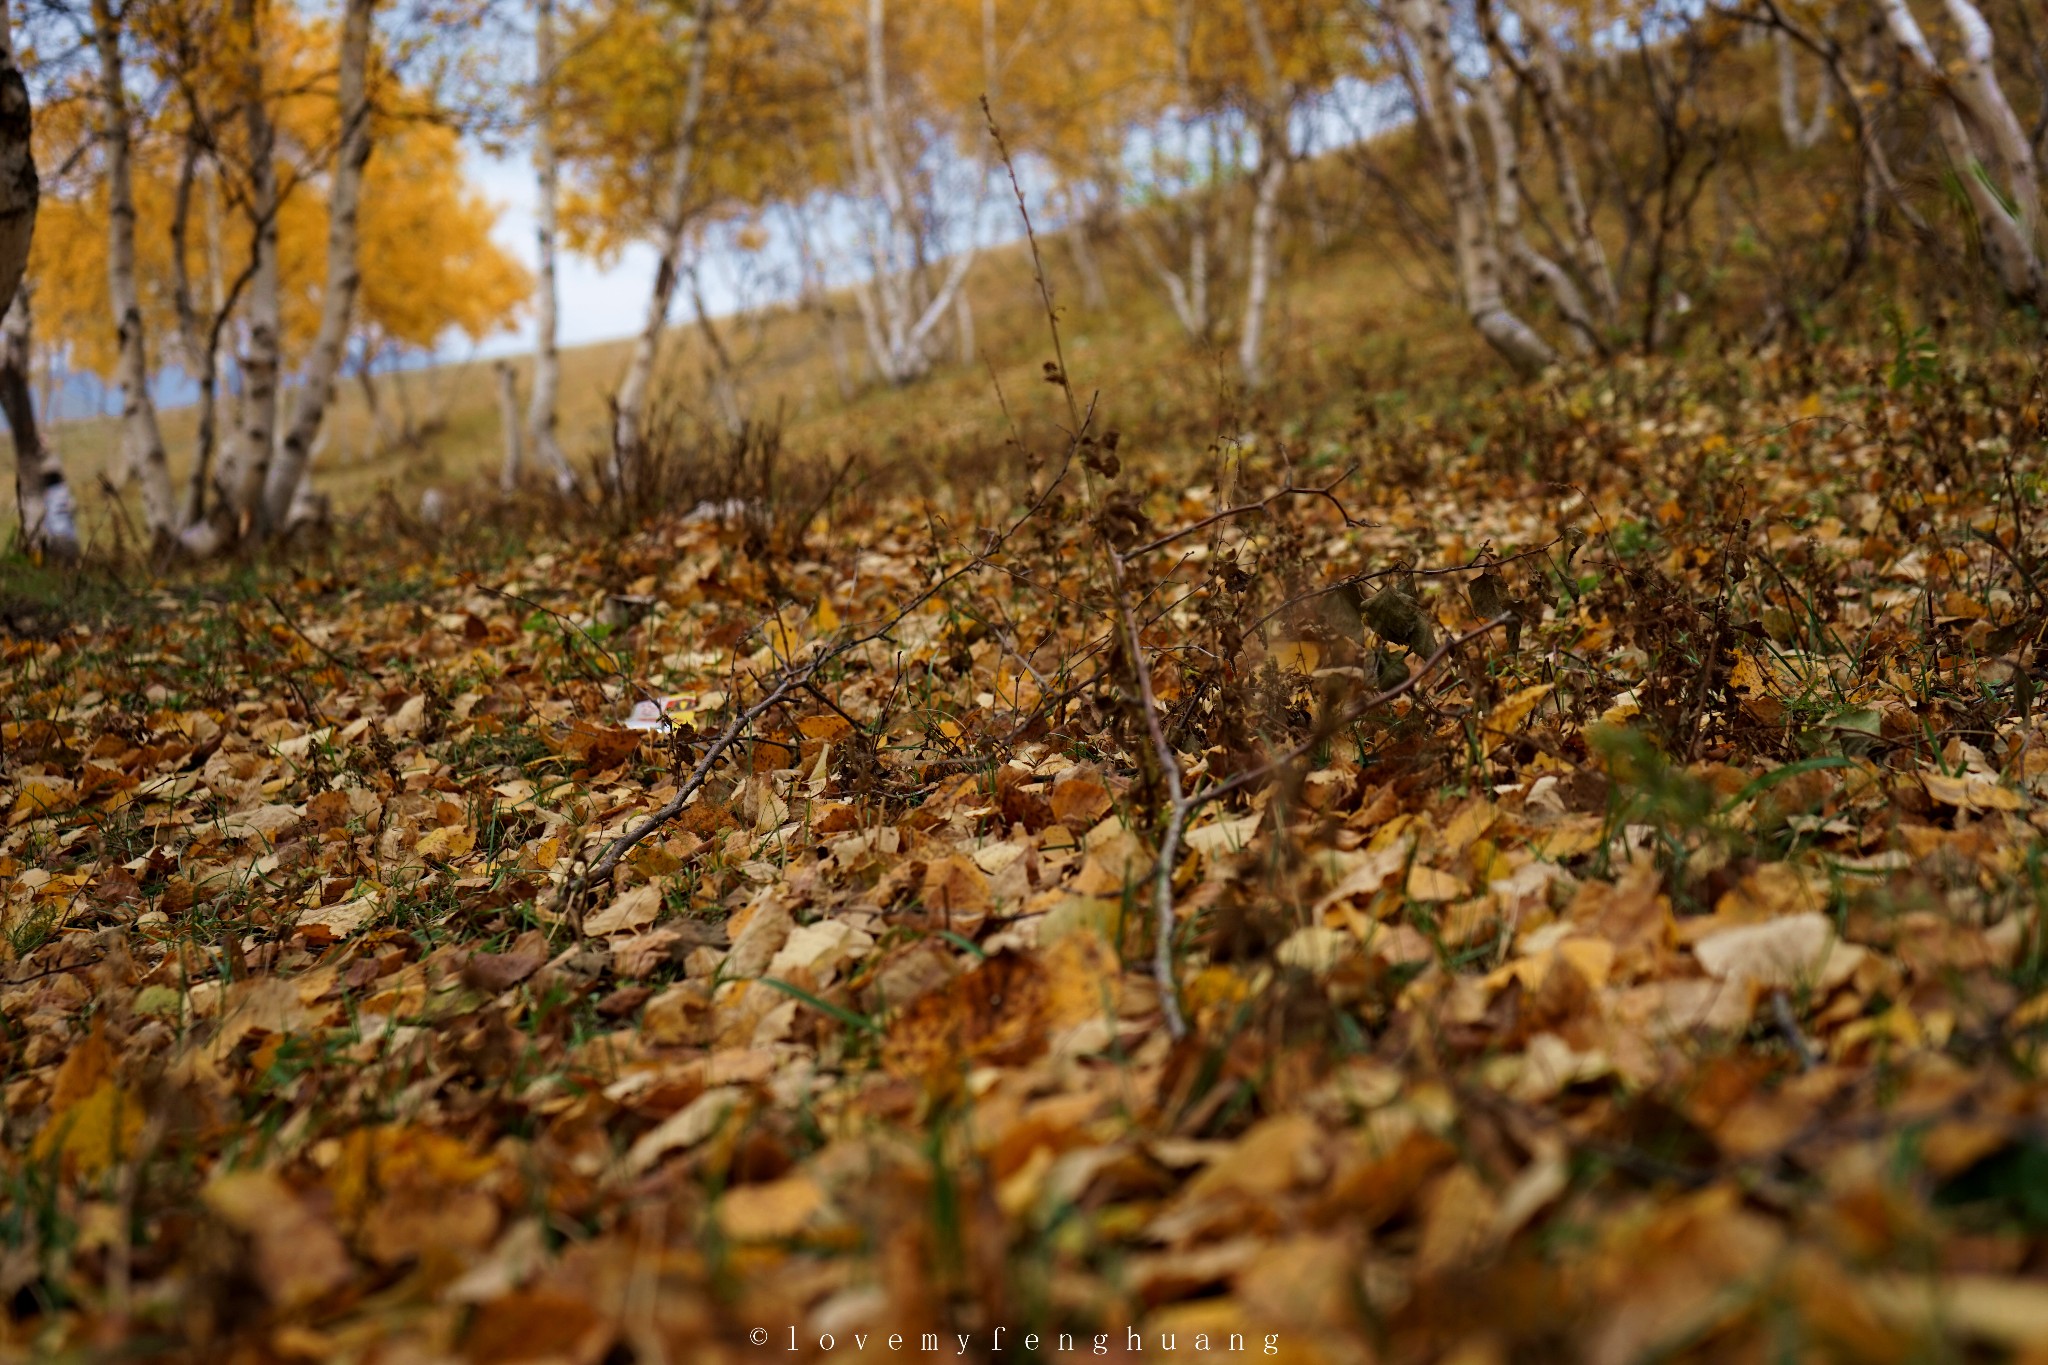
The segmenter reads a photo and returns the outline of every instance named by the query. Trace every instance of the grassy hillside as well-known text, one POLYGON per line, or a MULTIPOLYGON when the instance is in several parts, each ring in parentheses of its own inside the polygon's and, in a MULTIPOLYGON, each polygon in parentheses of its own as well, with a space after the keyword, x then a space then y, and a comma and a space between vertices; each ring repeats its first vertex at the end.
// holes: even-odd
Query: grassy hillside
MULTIPOLYGON (((822 315, 783 307, 720 322, 742 367, 744 401, 758 418, 780 418, 790 450, 836 460, 916 447, 921 453, 998 446, 1007 438, 999 385, 1018 420, 1030 420, 1047 350, 1042 306, 1027 249, 1017 242, 984 252, 969 281, 978 360, 964 364, 946 341, 936 373, 922 383, 898 390, 873 379, 850 295, 833 300, 856 382, 853 398, 843 399, 822 315)), ((1361 377, 1388 399, 1417 380, 1498 383, 1497 368, 1453 307, 1419 287, 1430 275, 1356 171, 1328 156, 1299 176, 1269 325, 1275 378, 1259 398, 1269 410, 1299 413, 1308 394, 1327 392, 1324 376, 1361 377)), ((1096 248, 1108 289, 1105 307, 1087 308, 1066 234, 1050 230, 1040 240, 1076 377, 1101 392, 1106 425, 1206 446, 1223 426, 1244 420, 1232 337, 1243 296, 1230 239, 1221 244, 1211 286, 1219 337, 1208 350, 1189 344, 1149 273, 1121 243, 1096 248)), ((365 397, 353 379, 345 383, 314 471, 316 482, 343 515, 361 511, 388 490, 410 507, 429 485, 451 490, 479 480, 494 482, 504 446, 493 365, 472 361, 380 379, 380 400, 391 420, 402 385, 427 430, 417 444, 379 444, 365 397)), ((611 341, 564 350, 561 431, 572 460, 585 467, 606 450, 607 401, 624 367, 627 342, 611 341)), ((118 422, 101 418, 61 424, 54 433, 95 535, 109 535, 113 513, 100 479, 116 472, 118 422)), ((657 403, 706 412, 705 347, 693 326, 674 327, 666 340, 657 403)), ((196 413, 186 407, 161 414, 175 478, 181 487, 190 467, 196 413)), ((1382 138, 1380 154, 1399 170, 1413 157, 1407 133, 1382 138)), ((1221 216, 1227 232, 1241 231, 1240 185, 1221 216)), ((522 405, 531 385, 531 360, 517 359, 522 405)))
MULTIPOLYGON (((1293 177, 1269 328, 1271 380, 1255 395, 1242 390, 1233 345, 1243 291, 1237 269, 1246 187, 1229 185, 1210 287, 1218 337, 1207 349, 1187 342, 1150 273, 1122 242, 1096 248, 1108 297, 1088 308, 1066 233, 1047 231, 1040 240, 1076 381, 1101 398, 1098 423, 1157 446, 1196 452, 1252 429, 1298 447, 1355 426, 1363 409, 1454 410, 1496 392, 1512 378, 1467 323, 1452 294, 1450 263, 1421 242, 1389 186, 1440 216, 1436 168, 1404 128, 1367 145, 1378 179, 1359 171, 1359 149, 1323 155, 1293 177)), ((1056 421, 1060 405, 1041 402, 1048 349, 1042 303, 1024 244, 985 251, 970 280, 977 359, 964 363, 941 331, 939 368, 926 382, 895 389, 873 378, 850 296, 836 297, 837 322, 782 306, 720 323, 742 364, 743 399, 753 417, 779 423, 791 453, 913 477, 1007 445, 1012 422, 1056 421), (836 325, 855 376, 851 397, 843 396, 827 333, 836 325)), ((1789 150, 1778 130, 1761 48, 1735 53, 1739 78, 1720 82, 1716 187, 1677 218, 1673 236, 1694 259, 1695 286, 1715 294, 1684 322, 1684 349, 1743 347, 1774 298, 1789 298, 1795 274, 1826 275, 1842 240, 1841 147, 1789 150)), ((346 382, 315 465, 315 482, 345 519, 380 504, 387 494, 410 509, 425 489, 494 488, 504 442, 492 364, 463 362, 378 381, 388 421, 405 392, 425 431, 412 443, 379 442, 363 392, 346 382)), ((1976 262, 1887 258, 1883 249, 1825 309, 1854 332, 1872 337, 1903 292, 1907 311, 1948 308, 1976 262)), ((577 466, 587 468, 607 450, 607 402, 626 363, 624 340, 563 351, 562 442, 577 466)), ((55 434, 95 538, 114 535, 115 506, 101 482, 115 470, 117 423, 100 419, 62 424, 55 434)), ((676 326, 667 337, 656 407, 708 417, 705 347, 693 326, 676 326)), ((1615 167, 1639 175, 1654 155, 1654 129, 1640 109, 1597 111, 1615 167)), ((180 487, 190 466, 195 413, 185 408, 163 414, 164 432, 180 487)), ((1531 163, 1532 219, 1554 210, 1547 169, 1531 163)), ((1608 213, 1599 227, 1622 274, 1631 274, 1626 237, 1608 213)), ((1536 299, 1523 310, 1558 339, 1564 331, 1536 299)), ((1625 321, 1640 310, 1639 285, 1622 279, 1625 321)), ((522 407, 531 384, 530 360, 517 361, 522 407)), ((121 500, 138 524, 132 489, 121 500)))

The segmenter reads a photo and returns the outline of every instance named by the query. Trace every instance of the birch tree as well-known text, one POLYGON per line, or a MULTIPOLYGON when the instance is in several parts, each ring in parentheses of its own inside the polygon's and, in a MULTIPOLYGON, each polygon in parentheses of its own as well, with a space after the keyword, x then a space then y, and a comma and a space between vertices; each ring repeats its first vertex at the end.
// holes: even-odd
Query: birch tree
POLYGON ((1466 107, 1457 97, 1458 74, 1450 41, 1450 0, 1395 0, 1394 12, 1408 41, 1418 108, 1416 118, 1437 160, 1453 216, 1453 248, 1464 309, 1482 337, 1520 373, 1533 376, 1557 360, 1556 350, 1509 306, 1503 291, 1503 267, 1487 202, 1487 192, 1466 107))
POLYGON ((1605 342, 1576 283, 1560 264, 1534 246, 1522 227, 1522 207, 1526 197, 1519 146, 1496 81, 1486 75, 1466 83, 1472 98, 1484 117, 1495 161, 1494 234, 1508 264, 1520 275, 1524 295, 1540 287, 1548 294, 1571 332, 1575 347, 1582 356, 1605 351, 1605 342))
POLYGON ((536 193, 535 222, 538 276, 534 291, 536 322, 533 383, 528 420, 533 456, 550 474, 558 491, 565 496, 576 492, 577 478, 558 442, 558 399, 560 376, 557 277, 557 222, 559 193, 559 160, 555 127, 558 77, 553 0, 538 0, 535 22, 535 74, 532 107, 536 193))
POLYGON ((16 499, 24 547, 68 559, 76 555, 79 547, 72 493, 57 455, 44 444, 35 412, 30 381, 30 290, 23 284, 40 198, 40 185, 33 155, 31 107, 26 85, 14 59, 11 18, 0 3, 0 310, 0 409, 8 421, 16 454, 16 499))
POLYGON ((7 309, 20 285, 29 257, 40 198, 40 186, 32 147, 32 113, 26 84, 15 62, 10 21, 4 2, 0 0, 0 311, 7 309))
POLYGON ((340 127, 328 200, 327 270, 318 330, 304 372, 292 419, 267 471, 258 526, 269 536, 282 531, 307 470, 310 455, 335 389, 361 277, 357 251, 359 194, 372 143, 367 79, 374 0, 345 0, 338 44, 337 101, 340 127))
POLYGON ((674 150, 659 204, 656 270, 641 328, 636 336, 615 401, 612 477, 615 488, 623 495, 628 492, 642 457, 643 427, 661 334, 664 330, 678 281, 694 187, 693 171, 699 120, 702 116, 706 70, 715 8, 712 0, 697 0, 691 28, 687 83, 679 117, 673 130, 674 150))
POLYGON ((2048 310, 2048 270, 2044 270, 2040 190, 2032 148, 2003 90, 1994 65, 1992 29, 1971 0, 1944 0, 1946 12, 1960 40, 1956 62, 1946 65, 1938 59, 1906 0, 1878 0, 1887 28, 1907 67, 1925 81, 1934 103, 1933 122, 1943 150, 1975 214, 1985 256, 2008 298, 2048 310))
MULTIPOLYGON (((978 149, 957 167, 959 201, 970 206, 944 226, 965 227, 964 240, 943 244, 929 173, 935 157, 917 154, 934 149, 911 146, 917 128, 939 122, 905 106, 904 94, 915 91, 915 82, 892 76, 888 0, 866 0, 859 17, 858 60, 842 77, 845 130, 866 269, 853 286, 864 336, 877 370, 888 384, 907 384, 927 375, 935 362, 930 348, 935 333, 953 310, 976 257, 978 221, 986 185, 986 162, 978 149)), ((993 25, 993 7, 982 7, 984 26, 993 25)), ((985 29, 980 50, 985 52, 993 39, 985 29)))
POLYGON ((239 100, 247 160, 246 211, 251 243, 248 297, 243 313, 245 341, 238 362, 241 379, 240 427, 221 453, 214 494, 215 518, 210 526, 194 522, 185 536, 188 549, 202 554, 222 540, 233 540, 250 531, 259 519, 259 504, 275 448, 284 339, 279 252, 280 195, 276 161, 276 137, 265 70, 265 32, 258 20, 255 0, 232 0, 229 19, 242 56, 235 93, 239 100))
POLYGON ((1529 95, 1552 172, 1577 283, 1601 328, 1615 328, 1620 310, 1619 295, 1606 251, 1593 227, 1591 209, 1581 181, 1573 141, 1578 115, 1568 101, 1561 56, 1548 28, 1533 23, 1507 0, 1477 0, 1476 11, 1490 51, 1512 72, 1519 87, 1529 95), (1525 51, 1502 35, 1495 7, 1513 17, 1525 51))
POLYGON ((126 84, 122 18, 109 0, 91 0, 90 15, 98 63, 99 136, 106 161, 108 298, 113 317, 118 355, 116 379, 121 391, 121 437, 124 471, 140 485, 146 531, 158 545, 168 542, 178 533, 178 513, 150 384, 150 372, 136 267, 136 212, 132 170, 131 113, 126 84))
POLYGON ((206 489, 217 438, 218 332, 203 325, 192 282, 189 258, 192 205, 201 175, 206 138, 204 117, 188 92, 188 117, 170 228, 172 287, 181 365, 199 388, 194 467, 180 514, 181 537, 190 533, 202 516, 206 489))
POLYGON ((1796 150, 1806 150, 1814 146, 1827 129, 1832 107, 1832 84, 1825 72, 1817 83, 1810 114, 1803 114, 1799 88, 1799 67, 1797 50, 1789 34, 1781 28, 1773 28, 1770 33, 1775 56, 1780 126, 1788 146, 1796 150))
POLYGON ((8 422, 16 455, 16 496, 24 547, 67 559, 79 552, 74 498, 57 452, 46 445, 37 419, 30 380, 31 353, 31 290, 25 286, 18 288, 0 326, 0 408, 8 422))
MULTIPOLYGON (((1240 322, 1238 357, 1241 375, 1247 385, 1256 386, 1263 381, 1265 366, 1265 321, 1275 271, 1280 196, 1297 157, 1292 141, 1292 122, 1296 106, 1305 93, 1301 52, 1291 51, 1285 68, 1260 0, 1241 0, 1242 15, 1255 70, 1248 99, 1256 159, 1252 172, 1253 202, 1247 231, 1244 304, 1240 322)), ((1295 48, 1315 46, 1317 35, 1296 30, 1289 35, 1295 48)), ((1306 69, 1324 77, 1320 63, 1312 63, 1306 69)), ((1292 12, 1298 19, 1304 12, 1298 8, 1292 12)))

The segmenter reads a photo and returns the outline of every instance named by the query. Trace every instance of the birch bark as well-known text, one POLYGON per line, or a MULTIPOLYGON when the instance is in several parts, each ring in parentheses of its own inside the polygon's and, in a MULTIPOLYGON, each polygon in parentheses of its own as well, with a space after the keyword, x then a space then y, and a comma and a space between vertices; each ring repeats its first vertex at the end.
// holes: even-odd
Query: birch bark
POLYGON ((1936 58, 1906 0, 1879 0, 1889 32, 1904 58, 1924 78, 1935 100, 1934 117, 1937 134, 1977 217, 1985 256, 2009 298, 2048 309, 2048 271, 2044 271, 2038 235, 2039 196, 2031 155, 2022 136, 2016 153, 2004 124, 2018 128, 1990 66, 1990 31, 1969 0, 1947 0, 1949 11, 1964 39, 1963 75, 1956 79, 1936 58), (2007 184, 1997 188, 1990 180, 2002 172, 2007 184))
POLYGON ((1418 115, 1443 165, 1446 194, 1453 207, 1454 249, 1464 306, 1476 329, 1520 374, 1532 376, 1556 361, 1556 351, 1508 306, 1502 292, 1500 256, 1486 212, 1486 192, 1468 119, 1455 97, 1456 69, 1449 39, 1447 5, 1441 0, 1399 0, 1396 12, 1415 50, 1421 108, 1418 115))
POLYGON ((361 277, 358 256, 358 210, 364 169, 372 147, 367 77, 374 0, 346 0, 340 34, 338 85, 340 133, 329 197, 328 257, 320 320, 291 420, 264 479, 260 524, 266 535, 285 530, 336 386, 361 277))
POLYGON ((1541 284, 1571 330, 1576 350, 1585 356, 1604 350, 1604 344, 1578 288, 1561 265, 1534 247, 1522 229, 1521 212, 1524 195, 1519 147, 1495 82, 1482 76, 1470 85, 1486 122, 1495 160, 1495 234, 1505 253, 1531 285, 1541 284))
POLYGON ((1289 160, 1284 152, 1276 155, 1265 149, 1271 145, 1271 138, 1261 137, 1261 164, 1256 172, 1254 203, 1249 225, 1247 246, 1246 295, 1240 330, 1238 359, 1242 376, 1247 386, 1256 387, 1265 379, 1265 323, 1272 281, 1276 270, 1275 247, 1278 225, 1280 196, 1287 177, 1289 160))
MULTIPOLYGON (((931 344, 935 330, 951 315, 979 251, 973 228, 979 221, 986 181, 984 158, 974 157, 975 194, 967 218, 971 239, 951 253, 936 283, 931 278, 933 247, 897 137, 886 55, 886 0, 867 0, 863 29, 864 53, 861 73, 847 82, 845 118, 857 183, 864 199, 880 207, 880 219, 862 225, 870 269, 853 288, 875 369, 891 384, 902 385, 923 378, 932 368, 931 344)), ((984 51, 991 46, 992 8, 984 4, 984 51)))
POLYGON ((1265 319, 1276 265, 1275 248, 1279 216, 1279 202, 1293 157, 1290 123, 1295 91, 1282 75, 1259 0, 1242 0, 1242 9, 1260 73, 1260 106, 1256 115, 1257 156, 1253 209, 1248 227, 1246 250, 1246 295, 1240 329, 1238 357, 1241 375, 1247 386, 1256 387, 1264 380, 1265 319))
POLYGON ((260 514, 259 503, 276 442, 282 341, 282 299, 278 260, 279 191, 275 160, 275 132, 266 100, 262 62, 262 36, 254 0, 234 0, 230 16, 244 51, 240 93, 248 162, 252 271, 245 311, 246 341, 240 364, 242 398, 238 431, 220 452, 214 482, 214 525, 207 531, 188 527, 187 546, 202 553, 212 541, 237 539, 255 526, 260 514))
POLYGON ((693 155, 704 94, 713 0, 698 0, 694 15, 686 91, 675 132, 673 160, 661 195, 657 268, 643 324, 635 341, 615 403, 612 479, 621 496, 628 494, 642 456, 643 428, 655 362, 677 283, 694 182, 693 155))
POLYGON ((29 379, 31 354, 30 289, 19 288, 0 325, 0 408, 8 421, 16 454, 16 493, 24 543, 29 549, 68 559, 79 551, 74 498, 57 454, 43 442, 34 409, 29 379))
POLYGON ((1571 242, 1571 256, 1583 288, 1591 294, 1599 323, 1613 328, 1619 315, 1619 298, 1609 261, 1594 228, 1567 133, 1571 125, 1562 76, 1562 63, 1546 29, 1533 25, 1504 0, 1501 7, 1514 17, 1532 52, 1526 58, 1501 36, 1491 3, 1481 0, 1477 10, 1489 44, 1529 92, 1550 161, 1571 242))
POLYGON ((535 459, 550 472, 558 491, 565 496, 576 492, 577 478, 561 448, 557 436, 560 369, 558 342, 557 229, 559 174, 555 121, 556 62, 553 0, 538 0, 535 35, 536 77, 534 123, 534 154, 537 196, 535 213, 537 250, 536 333, 533 388, 528 421, 535 459))
POLYGON ((1826 129, 1831 106, 1832 84, 1824 72, 1818 84, 1811 116, 1802 116, 1800 100, 1796 49, 1789 35, 1781 29, 1772 29, 1772 36, 1777 67, 1778 94, 1781 129, 1788 145, 1796 150, 1806 150, 1815 145, 1826 129))
POLYGON ((145 528, 159 546, 177 534, 177 509, 161 434, 150 389, 146 343, 137 282, 135 235, 137 218, 132 181, 132 151, 122 43, 122 22, 107 0, 92 0, 90 13, 99 62, 99 131, 106 156, 108 197, 108 261, 109 297, 116 329, 118 351, 116 374, 122 395, 122 443, 124 467, 141 486, 145 528))
POLYGON ((31 107, 26 85, 14 59, 10 25, 4 1, 0 0, 0 310, 7 308, 20 285, 27 264, 39 202, 40 185, 33 157, 31 107))

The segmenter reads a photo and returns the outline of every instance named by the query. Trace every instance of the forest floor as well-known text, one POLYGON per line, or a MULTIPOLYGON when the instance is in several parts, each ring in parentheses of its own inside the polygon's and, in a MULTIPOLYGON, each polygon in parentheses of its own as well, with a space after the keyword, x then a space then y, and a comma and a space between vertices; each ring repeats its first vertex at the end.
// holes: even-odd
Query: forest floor
POLYGON ((630 526, 508 530, 502 517, 168 583, 10 568, 2 609, 0 1358, 410 1361, 1120 1358, 1319 1361, 2048 1360, 2047 747, 2037 652, 2048 623, 2048 390, 2022 357, 1801 342, 1751 360, 1627 363, 1502 392, 1487 408, 1349 400, 1353 417, 1306 439, 1253 414, 1189 460, 1092 424, 1072 447, 1040 415, 1009 445, 893 483, 735 463, 720 503, 630 526), (673 698, 667 731, 621 724, 648 697, 673 698))

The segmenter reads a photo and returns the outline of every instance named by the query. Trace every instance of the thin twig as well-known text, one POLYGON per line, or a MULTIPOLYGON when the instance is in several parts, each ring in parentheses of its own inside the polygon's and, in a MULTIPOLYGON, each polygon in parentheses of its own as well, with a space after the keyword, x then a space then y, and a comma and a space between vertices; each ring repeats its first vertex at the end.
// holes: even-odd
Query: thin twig
POLYGON ((1288 483, 1260 500, 1220 510, 1167 534, 1124 551, 1122 556, 1127 560, 1163 547, 1194 534, 1216 523, 1263 510, 1275 502, 1290 496, 1301 496, 1325 499, 1335 507, 1348 528, 1368 528, 1379 524, 1353 517, 1334 493, 1334 489, 1350 476, 1350 470, 1327 484, 1320 486, 1301 486, 1288 483))

